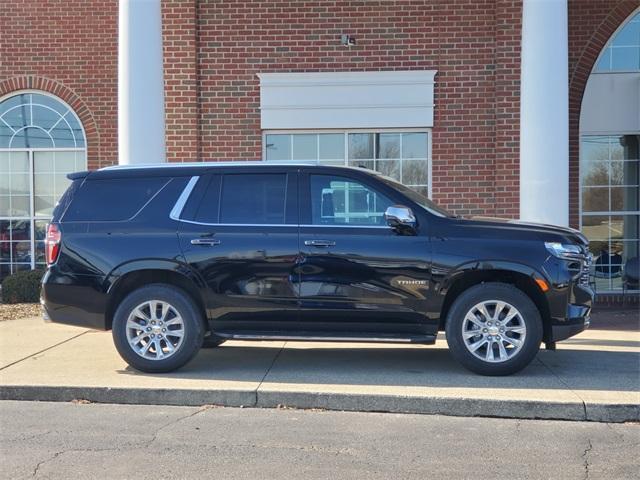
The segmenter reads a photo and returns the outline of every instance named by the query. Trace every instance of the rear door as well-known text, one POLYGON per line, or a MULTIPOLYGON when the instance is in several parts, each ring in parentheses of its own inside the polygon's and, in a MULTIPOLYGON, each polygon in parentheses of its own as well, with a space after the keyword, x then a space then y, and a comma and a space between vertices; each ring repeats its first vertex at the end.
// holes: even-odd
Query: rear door
POLYGON ((374 182, 367 182, 368 175, 351 176, 344 170, 319 174, 317 170, 309 169, 302 172, 300 185, 301 213, 300 242, 301 246, 300 281, 301 321, 305 330, 324 330, 369 335, 376 333, 391 334, 431 334, 437 327, 434 322, 429 322, 425 312, 430 278, 430 247, 425 224, 414 237, 399 235, 386 225, 383 214, 388 206, 402 202, 391 192, 374 182))
POLYGON ((208 313, 216 331, 244 331, 253 333, 285 328, 298 319, 297 279, 295 269, 299 251, 298 236, 297 172, 287 169, 253 169, 220 171, 200 178, 191 199, 185 206, 179 234, 182 250, 187 262, 201 277, 208 286, 208 313))

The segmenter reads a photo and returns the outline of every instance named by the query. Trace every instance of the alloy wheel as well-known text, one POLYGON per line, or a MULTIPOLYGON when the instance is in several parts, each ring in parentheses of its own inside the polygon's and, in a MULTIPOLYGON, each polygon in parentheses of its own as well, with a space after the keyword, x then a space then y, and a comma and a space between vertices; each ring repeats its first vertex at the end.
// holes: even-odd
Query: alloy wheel
POLYGON ((184 322, 178 311, 168 302, 157 300, 149 300, 140 304, 131 311, 126 323, 126 334, 129 345, 134 352, 141 357, 150 360, 162 360, 173 356, 179 349, 183 341, 185 330, 184 322))
POLYGON ((527 331, 526 325, 520 312, 512 305, 506 302, 498 300, 487 300, 476 304, 466 313, 462 326, 462 335, 466 349, 476 357, 485 362, 496 363, 504 362, 516 356, 521 350, 524 345, 527 331))

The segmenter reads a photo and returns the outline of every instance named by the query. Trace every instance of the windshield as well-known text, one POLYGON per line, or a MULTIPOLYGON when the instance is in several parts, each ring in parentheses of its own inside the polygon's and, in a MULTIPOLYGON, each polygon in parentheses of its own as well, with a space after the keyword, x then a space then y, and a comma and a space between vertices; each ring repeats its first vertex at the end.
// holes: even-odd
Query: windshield
POLYGON ((400 183, 392 178, 380 175, 379 178, 393 188, 399 191, 416 203, 418 204, 431 213, 441 217, 456 217, 453 214, 435 204, 435 203, 425 196, 400 183))

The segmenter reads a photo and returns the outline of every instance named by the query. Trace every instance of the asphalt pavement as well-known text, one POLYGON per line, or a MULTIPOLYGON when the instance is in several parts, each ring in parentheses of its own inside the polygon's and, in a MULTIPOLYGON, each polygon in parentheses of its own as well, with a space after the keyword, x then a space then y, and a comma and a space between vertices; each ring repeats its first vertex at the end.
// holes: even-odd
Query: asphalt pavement
POLYGON ((88 404, 2 401, 0 405, 0 478, 12 479, 51 478, 111 479, 116 478, 157 479, 211 478, 260 479, 455 479, 461 478, 558 479, 640 479, 640 425, 632 424, 450 417, 444 416, 271 409, 88 404))

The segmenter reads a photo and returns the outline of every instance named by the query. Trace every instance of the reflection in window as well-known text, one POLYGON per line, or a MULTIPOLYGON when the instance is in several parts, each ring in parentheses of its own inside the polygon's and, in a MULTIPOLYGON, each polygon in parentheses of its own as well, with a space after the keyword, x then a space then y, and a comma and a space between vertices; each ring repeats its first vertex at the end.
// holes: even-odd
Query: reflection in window
POLYGON ((601 54, 594 69, 595 72, 625 71, 624 72, 640 71, 640 11, 629 20, 609 42, 601 54))
POLYGON ((0 101, 0 282, 7 274, 44 265, 43 241, 45 228, 57 201, 70 183, 66 176, 70 172, 86 169, 85 138, 80 122, 74 112, 65 104, 51 96, 35 92, 19 93, 0 101))
POLYGON ((598 291, 629 289, 628 279, 625 275, 625 267, 638 261, 640 234, 640 135, 624 135, 620 136, 583 136, 581 142, 581 217, 582 230, 589 240, 594 259, 593 273, 598 291))
POLYGON ((387 197, 372 189, 354 180, 339 177, 324 175, 310 175, 311 190, 312 224, 317 225, 345 225, 378 226, 385 225, 384 212, 393 203, 387 197))

